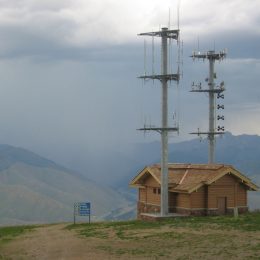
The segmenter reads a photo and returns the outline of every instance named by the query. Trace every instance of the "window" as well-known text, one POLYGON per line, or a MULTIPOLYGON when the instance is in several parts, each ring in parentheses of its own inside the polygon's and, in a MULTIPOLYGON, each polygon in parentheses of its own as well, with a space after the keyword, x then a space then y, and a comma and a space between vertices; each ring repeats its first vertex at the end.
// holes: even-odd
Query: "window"
POLYGON ((153 194, 161 194, 161 189, 159 188, 153 188, 153 194))

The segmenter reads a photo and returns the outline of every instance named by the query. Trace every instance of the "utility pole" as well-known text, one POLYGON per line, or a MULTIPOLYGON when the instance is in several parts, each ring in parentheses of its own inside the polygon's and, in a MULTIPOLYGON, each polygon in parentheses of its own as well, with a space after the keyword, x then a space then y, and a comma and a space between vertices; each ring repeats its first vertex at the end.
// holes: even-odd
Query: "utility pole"
POLYGON ((151 75, 149 76, 145 75, 138 78, 145 79, 159 80, 161 82, 162 90, 161 125, 161 127, 149 127, 145 126, 137 130, 148 131, 158 131, 161 135, 161 216, 167 216, 169 207, 168 190, 168 132, 173 131, 177 131, 180 129, 177 127, 168 127, 168 81, 174 80, 178 82, 180 77, 179 74, 169 74, 168 69, 168 39, 173 39, 177 41, 179 40, 179 29, 175 30, 170 30, 165 27, 160 30, 155 32, 141 33, 140 36, 144 36, 161 37, 161 74, 157 75, 151 75))
POLYGON ((224 120, 224 115, 219 115, 215 118, 216 110, 224 109, 224 104, 216 104, 216 94, 218 99, 224 99, 224 94, 221 92, 225 91, 224 82, 222 81, 219 86, 216 86, 214 81, 216 77, 216 74, 214 70, 214 65, 216 60, 222 61, 226 56, 226 51, 222 51, 218 53, 214 51, 209 51, 205 53, 193 52, 192 56, 193 60, 198 59, 209 60, 209 77, 204 81, 208 82, 208 88, 204 90, 201 83, 195 85, 193 81, 191 92, 201 92, 208 93, 209 99, 209 128, 207 132, 201 132, 198 128, 198 132, 194 132, 190 134, 197 134, 198 136, 203 135, 208 135, 208 163, 211 164, 215 162, 215 135, 219 135, 224 134, 224 126, 216 126, 216 120, 224 120))

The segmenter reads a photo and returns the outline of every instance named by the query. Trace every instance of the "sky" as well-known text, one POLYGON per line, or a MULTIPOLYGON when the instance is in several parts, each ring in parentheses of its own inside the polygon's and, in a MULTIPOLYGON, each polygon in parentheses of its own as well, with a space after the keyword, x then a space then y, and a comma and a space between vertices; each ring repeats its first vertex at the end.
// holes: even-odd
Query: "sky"
MULTIPOLYGON (((151 39, 146 38, 146 65, 144 65, 144 38, 136 35, 142 32, 154 31, 166 25, 174 30, 177 26, 177 11, 179 6, 179 20, 183 50, 181 71, 183 75, 178 87, 173 82, 169 87, 169 116, 170 124, 178 123, 180 127, 179 135, 173 135, 169 142, 176 142, 193 138, 189 133, 198 129, 207 130, 208 111, 208 100, 205 95, 189 92, 192 82, 203 82, 208 73, 208 62, 194 61, 189 57, 193 50, 207 51, 214 49, 218 51, 227 48, 227 58, 220 63, 216 61, 215 68, 218 77, 216 83, 224 81, 226 86, 225 99, 221 101, 224 105, 225 129, 235 134, 260 134, 259 114, 260 110, 260 1, 224 0, 163 1, 155 0, 126 0, 122 1, 110 0, 0 0, 0 142, 26 148, 71 167, 89 161, 97 162, 103 160, 108 154, 125 152, 132 144, 159 140, 159 134, 153 133, 144 134, 135 130, 145 124, 160 125, 161 87, 157 82, 143 82, 136 77, 152 70, 152 54, 151 39), (174 113, 180 116, 176 123, 172 120, 174 113)), ((159 74, 160 65, 160 40, 155 38, 155 68, 159 74)), ((176 68, 176 43, 172 43, 171 56, 173 72, 176 68)))

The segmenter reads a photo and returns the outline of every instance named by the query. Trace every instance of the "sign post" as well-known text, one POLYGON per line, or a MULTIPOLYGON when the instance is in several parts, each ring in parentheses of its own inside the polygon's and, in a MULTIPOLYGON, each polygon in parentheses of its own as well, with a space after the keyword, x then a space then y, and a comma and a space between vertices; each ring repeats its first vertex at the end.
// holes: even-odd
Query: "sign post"
POLYGON ((89 202, 77 202, 75 203, 74 204, 74 224, 76 224, 76 216, 88 216, 88 220, 89 220, 88 222, 90 223, 91 207, 91 203, 89 202))

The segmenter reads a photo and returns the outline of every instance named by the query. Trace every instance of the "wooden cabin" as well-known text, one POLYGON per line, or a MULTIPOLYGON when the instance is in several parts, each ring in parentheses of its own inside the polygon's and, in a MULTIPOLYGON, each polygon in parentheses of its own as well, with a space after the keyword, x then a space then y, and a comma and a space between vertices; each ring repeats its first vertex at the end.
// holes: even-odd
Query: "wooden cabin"
MULTIPOLYGON (((240 213, 248 212, 247 195, 247 190, 255 191, 259 188, 248 178, 230 165, 216 164, 169 164, 168 173, 169 195, 169 212, 190 215, 219 215, 233 213, 235 209, 240 213)), ((160 213, 160 186, 161 168, 160 164, 155 164, 143 169, 131 182, 130 186, 138 188, 138 202, 137 209, 138 219, 142 218, 142 213, 160 213)))

